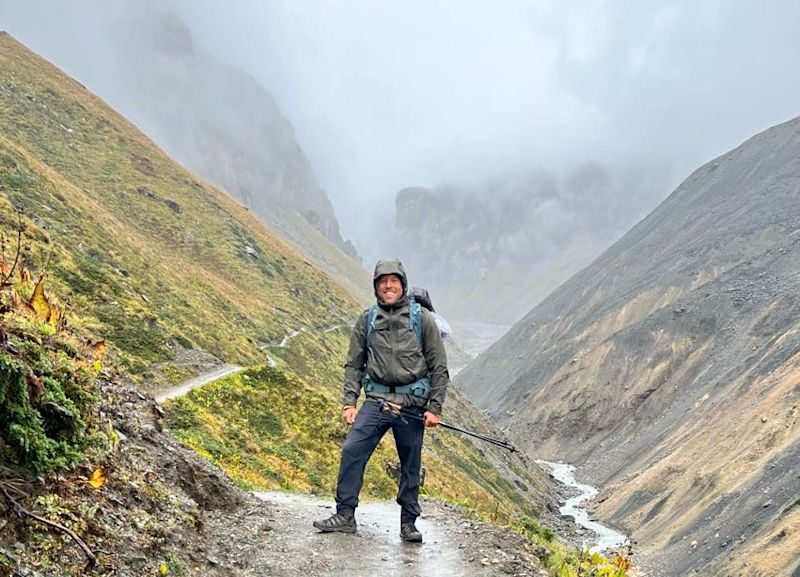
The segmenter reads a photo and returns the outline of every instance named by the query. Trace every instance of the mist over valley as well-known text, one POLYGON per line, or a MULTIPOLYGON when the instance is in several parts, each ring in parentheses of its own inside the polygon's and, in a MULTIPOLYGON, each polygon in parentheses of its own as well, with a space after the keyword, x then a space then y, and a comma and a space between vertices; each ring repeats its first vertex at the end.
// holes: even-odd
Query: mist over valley
POLYGON ((84 563, 121 575, 338 575, 342 572, 581 576, 586 571, 653 577, 680 575, 794 577, 800 574, 798 310, 800 215, 800 84, 797 4, 580 2, 568 10, 555 3, 342 3, 144 1, 54 3, 35 0, 0 5, 0 259, 0 574, 71 574, 84 563), (379 258, 401 258, 412 286, 424 287, 454 331, 446 340, 451 385, 442 417, 453 429, 426 432, 423 519, 436 540, 412 550, 388 537, 400 472, 392 442, 382 442, 366 470, 363 495, 378 522, 361 524, 357 540, 322 542, 308 520, 336 490, 338 456, 348 431, 341 418, 341 384, 354 321, 375 299, 371 268, 379 258), (597 535, 558 513, 571 494, 538 459, 575 467, 575 486, 591 495, 585 517, 630 542, 592 555, 584 550, 597 535))

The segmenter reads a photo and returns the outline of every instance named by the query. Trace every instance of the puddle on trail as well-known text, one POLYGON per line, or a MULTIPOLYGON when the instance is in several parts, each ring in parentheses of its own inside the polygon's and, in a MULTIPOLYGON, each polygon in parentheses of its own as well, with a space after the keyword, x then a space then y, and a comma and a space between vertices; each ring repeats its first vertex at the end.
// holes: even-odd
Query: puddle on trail
POLYGON ((567 500, 559 510, 562 516, 573 517, 578 525, 587 529, 596 534, 596 538, 584 540, 584 546, 592 545, 591 552, 598 552, 620 547, 629 542, 626 536, 608 527, 590 519, 589 513, 582 506, 586 501, 598 493, 598 488, 577 482, 574 475, 576 468, 568 464, 537 460, 536 462, 545 468, 559 482, 569 487, 579 490, 580 494, 567 500))
POLYGON ((295 537, 287 544, 298 549, 303 555, 316 557, 316 561, 305 566, 310 575, 318 576, 333 575, 347 575, 351 577, 408 577, 428 575, 443 575, 459 577, 474 575, 475 568, 464 559, 459 548, 451 542, 446 529, 436 518, 421 516, 417 521, 417 526, 424 536, 423 544, 403 543, 399 535, 399 506, 390 502, 360 504, 357 512, 358 530, 356 534, 325 534, 317 532, 311 524, 314 519, 324 518, 334 511, 332 501, 321 499, 310 495, 271 492, 254 494, 273 506, 281 518, 286 514, 299 519, 295 537))

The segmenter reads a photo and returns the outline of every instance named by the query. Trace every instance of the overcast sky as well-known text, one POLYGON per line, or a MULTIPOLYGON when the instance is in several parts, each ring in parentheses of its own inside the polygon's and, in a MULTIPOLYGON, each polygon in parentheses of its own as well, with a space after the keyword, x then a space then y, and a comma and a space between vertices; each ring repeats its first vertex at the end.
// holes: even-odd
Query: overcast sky
POLYGON ((354 237, 361 248, 369 244, 370 224, 392 219, 394 193, 405 186, 477 180, 542 169, 558 174, 590 160, 621 169, 632 164, 666 167, 671 175, 664 191, 641 191, 655 203, 698 166, 733 147, 756 132, 800 114, 800 1, 760 2, 531 1, 425 0, 383 1, 244 0, 225 2, 206 0, 165 0, 160 2, 0 0, 0 29, 5 29, 91 87, 92 74, 103 70, 103 48, 114 28, 136 11, 172 6, 192 28, 195 45, 251 73, 274 94, 334 204, 345 236, 354 237))

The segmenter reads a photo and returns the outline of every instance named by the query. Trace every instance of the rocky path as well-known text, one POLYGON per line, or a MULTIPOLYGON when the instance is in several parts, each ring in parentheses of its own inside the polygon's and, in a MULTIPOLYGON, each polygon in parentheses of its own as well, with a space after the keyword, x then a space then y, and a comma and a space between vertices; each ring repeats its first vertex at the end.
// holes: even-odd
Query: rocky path
POLYGON ((286 348, 289 342, 293 339, 303 334, 307 330, 303 327, 292 330, 288 333, 284 335, 279 343, 265 344, 260 346, 260 350, 265 351, 271 349, 279 349, 286 348))
MULTIPOLYGON (((459 508, 437 501, 422 498, 423 514, 417 523, 424 536, 423 544, 403 543, 399 536, 399 507, 394 502, 362 503, 357 514, 359 526, 357 534, 322 534, 312 527, 313 520, 326 517, 333 512, 333 499, 304 494, 270 492, 245 495, 242 505, 210 513, 202 538, 191 556, 196 574, 250 576, 311 577, 373 577, 408 577, 434 575, 453 577, 483 576, 490 577, 510 576, 527 577, 548 575, 537 555, 542 553, 529 540, 507 528, 498 527, 467 517, 459 508)), ((156 396, 156 402, 164 402, 241 369, 232 365, 224 365, 211 372, 189 380, 156 396)))
POLYGON ((409 577, 435 575, 458 577, 543 576, 548 574, 536 556, 536 547, 523 537, 509 530, 466 518, 457 508, 435 501, 422 500, 424 512, 417 524, 425 536, 422 544, 403 543, 399 536, 399 507, 392 502, 361 504, 357 514, 359 528, 356 534, 322 534, 312 527, 312 520, 325 517, 332 512, 332 501, 309 495, 271 492, 254 494, 260 500, 251 504, 244 519, 230 519, 215 526, 214 531, 222 532, 226 544, 212 559, 218 568, 234 568, 237 575, 296 577, 409 577))

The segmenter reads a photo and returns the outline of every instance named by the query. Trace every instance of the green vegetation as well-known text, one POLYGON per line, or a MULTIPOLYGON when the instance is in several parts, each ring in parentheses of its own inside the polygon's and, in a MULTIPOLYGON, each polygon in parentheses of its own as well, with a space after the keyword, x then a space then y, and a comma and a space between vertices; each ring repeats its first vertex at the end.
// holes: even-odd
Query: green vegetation
POLYGON ((181 382, 196 376, 196 372, 187 367, 180 367, 173 365, 165 365, 162 370, 162 374, 171 385, 176 385, 181 382))
POLYGON ((161 567, 159 572, 162 574, 174 575, 180 577, 186 574, 184 563, 179 556, 171 552, 166 555, 164 564, 161 567))
MULTIPOLYGON (((251 368, 196 390, 169 404, 168 426, 175 436, 218 464, 243 487, 263 490, 276 489, 331 494, 335 487, 340 444, 346 433, 337 409, 339 403, 323 389, 310 385, 295 375, 281 369, 261 366, 251 368)), ((397 491, 382 468, 392 457, 392 450, 384 443, 368 466, 365 482, 365 492, 372 497, 389 498, 397 491)))
MULTIPOLYGON (((0 310, 7 311, 0 319, 0 461, 16 464, 37 474, 68 470, 84 460, 90 451, 97 457, 109 448, 109 440, 95 414, 95 381, 102 366, 92 348, 71 334, 59 330, 47 320, 50 311, 36 311, 32 305, 40 305, 35 299, 15 301, 20 293, 36 293, 30 281, 17 280, 0 289, 0 310)), ((9 266, 0 257, 0 268, 10 273, 9 266)), ((18 268, 23 273, 14 277, 31 278, 25 268, 18 268)))
POLYGON ((173 343, 200 347, 229 361, 250 364, 264 361, 259 347, 277 342, 291 330, 349 323, 361 307, 336 284, 267 231, 249 212, 212 187, 199 183, 129 123, 78 84, 7 36, 0 38, 0 226, 16 223, 15 207, 23 206, 31 244, 30 265, 50 272, 52 287, 69 302, 79 328, 104 338, 115 347, 124 366, 136 375, 145 372, 151 364, 171 360, 173 343), (254 249, 258 257, 249 256, 245 247, 254 249))
POLYGON ((631 552, 629 547, 626 553, 617 555, 611 560, 599 553, 591 553, 587 550, 573 549, 558 541, 554 531, 542 525, 538 520, 528 517, 522 517, 517 524, 513 526, 514 530, 530 539, 532 543, 539 546, 543 552, 542 557, 546 567, 557 577, 627 577, 631 564, 630 560, 631 552))

